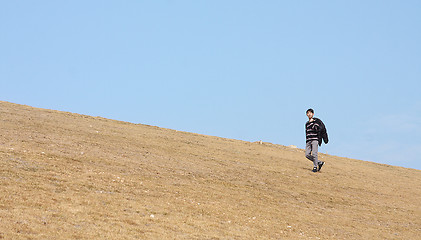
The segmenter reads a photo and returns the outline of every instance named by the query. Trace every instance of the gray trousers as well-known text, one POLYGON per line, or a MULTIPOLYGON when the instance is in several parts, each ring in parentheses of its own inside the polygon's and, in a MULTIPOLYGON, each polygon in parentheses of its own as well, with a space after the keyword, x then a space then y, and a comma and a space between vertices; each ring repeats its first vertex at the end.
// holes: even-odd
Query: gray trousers
POLYGON ((314 141, 310 141, 306 142, 305 154, 306 158, 313 162, 314 166, 314 167, 318 167, 318 164, 322 162, 318 160, 318 141, 316 140, 312 140, 314 141))

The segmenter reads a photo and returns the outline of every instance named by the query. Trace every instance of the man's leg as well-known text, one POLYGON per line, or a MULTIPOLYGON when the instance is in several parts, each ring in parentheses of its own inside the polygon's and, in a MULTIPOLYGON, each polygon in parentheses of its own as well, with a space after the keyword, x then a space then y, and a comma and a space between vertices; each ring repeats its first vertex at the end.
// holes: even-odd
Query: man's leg
POLYGON ((313 156, 311 154, 312 148, 311 141, 307 141, 309 142, 306 142, 305 155, 306 158, 313 162, 313 156))
POLYGON ((318 160, 318 141, 311 141, 311 154, 313 159, 314 167, 319 167, 319 164, 321 164, 321 161, 318 160))

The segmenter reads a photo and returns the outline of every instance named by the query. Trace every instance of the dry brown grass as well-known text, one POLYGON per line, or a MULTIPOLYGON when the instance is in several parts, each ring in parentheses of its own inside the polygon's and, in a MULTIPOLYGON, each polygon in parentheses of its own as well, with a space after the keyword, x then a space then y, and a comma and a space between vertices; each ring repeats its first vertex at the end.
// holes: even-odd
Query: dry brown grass
POLYGON ((326 155, 321 156, 327 164, 321 172, 315 174, 311 172, 311 163, 303 157, 303 150, 268 143, 260 144, 208 136, 69 113, 35 108, 0 101, 0 182, 1 186, 0 205, 0 239, 421 239, 421 171, 326 155))

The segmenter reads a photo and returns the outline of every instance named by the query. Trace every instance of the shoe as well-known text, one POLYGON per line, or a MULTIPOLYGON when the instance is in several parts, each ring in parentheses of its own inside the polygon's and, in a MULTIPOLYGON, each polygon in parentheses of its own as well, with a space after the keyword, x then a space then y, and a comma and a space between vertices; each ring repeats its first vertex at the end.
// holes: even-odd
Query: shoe
POLYGON ((317 167, 314 167, 312 171, 315 172, 319 171, 318 170, 317 167))
POLYGON ((318 170, 319 172, 324 164, 324 162, 322 162, 318 164, 318 170))

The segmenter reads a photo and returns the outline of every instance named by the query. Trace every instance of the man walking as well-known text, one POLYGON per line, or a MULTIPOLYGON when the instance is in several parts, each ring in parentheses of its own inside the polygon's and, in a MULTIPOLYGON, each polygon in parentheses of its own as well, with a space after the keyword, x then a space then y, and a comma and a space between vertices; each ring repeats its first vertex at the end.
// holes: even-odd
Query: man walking
POLYGON ((314 165, 313 172, 319 172, 324 164, 323 161, 318 160, 318 146, 321 145, 322 136, 323 134, 323 139, 327 144, 327 134, 323 123, 320 119, 314 118, 314 109, 308 109, 306 113, 309 120, 305 123, 306 135, 306 143, 305 154, 306 158, 313 162, 314 165), (326 140, 324 137, 325 134, 326 140))

